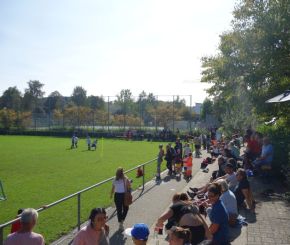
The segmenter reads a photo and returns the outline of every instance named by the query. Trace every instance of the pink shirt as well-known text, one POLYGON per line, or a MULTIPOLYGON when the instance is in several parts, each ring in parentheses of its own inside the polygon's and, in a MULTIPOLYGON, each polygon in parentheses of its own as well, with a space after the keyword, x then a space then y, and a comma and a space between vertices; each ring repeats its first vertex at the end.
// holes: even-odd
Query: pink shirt
POLYGON ((89 225, 87 225, 79 231, 74 240, 72 245, 109 245, 108 237, 106 236, 104 231, 103 230, 100 232, 96 231, 89 225))
POLYGON ((37 233, 32 232, 28 232, 22 233, 16 232, 9 235, 4 243, 4 245, 43 245, 45 244, 43 236, 37 233))

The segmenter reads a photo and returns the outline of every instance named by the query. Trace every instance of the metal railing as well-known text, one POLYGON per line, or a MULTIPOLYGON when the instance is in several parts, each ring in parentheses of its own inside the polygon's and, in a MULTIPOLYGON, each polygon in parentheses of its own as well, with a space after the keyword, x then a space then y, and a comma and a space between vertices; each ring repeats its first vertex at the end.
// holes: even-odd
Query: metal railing
MULTIPOLYGON (((78 230, 80 230, 81 224, 81 194, 90 190, 98 187, 104 184, 112 181, 115 177, 116 176, 114 176, 107 179, 97 183, 93 185, 74 193, 65 197, 54 202, 37 209, 37 212, 41 212, 68 200, 72 198, 77 197, 77 226, 78 230)), ((124 172, 124 174, 131 172, 141 167, 143 171, 142 182, 142 192, 144 191, 145 181, 145 174, 146 176, 145 166, 157 160, 157 158, 151 160, 136 166, 124 172)), ((20 220, 20 217, 17 218, 9 221, 5 223, 0 225, 0 245, 3 245, 4 237, 4 228, 11 225, 12 224, 17 221, 20 220)))

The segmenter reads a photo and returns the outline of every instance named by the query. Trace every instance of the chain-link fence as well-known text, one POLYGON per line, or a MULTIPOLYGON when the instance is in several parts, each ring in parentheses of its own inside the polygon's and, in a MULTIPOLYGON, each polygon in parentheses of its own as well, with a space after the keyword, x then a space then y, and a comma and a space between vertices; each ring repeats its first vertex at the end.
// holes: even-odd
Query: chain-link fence
POLYGON ((193 104, 191 95, 153 95, 151 96, 141 96, 135 97, 133 96, 120 98, 119 96, 102 96, 102 100, 96 106, 89 105, 77 106, 71 102, 69 98, 63 98, 61 105, 56 108, 50 108, 48 104, 45 108, 40 105, 38 111, 31 112, 30 122, 26 123, 27 129, 36 131, 65 130, 72 129, 77 130, 81 130, 89 132, 107 132, 120 131, 124 132, 133 131, 147 131, 156 132, 164 130, 173 132, 184 131, 190 132, 195 127, 199 118, 200 108, 200 104, 193 104))

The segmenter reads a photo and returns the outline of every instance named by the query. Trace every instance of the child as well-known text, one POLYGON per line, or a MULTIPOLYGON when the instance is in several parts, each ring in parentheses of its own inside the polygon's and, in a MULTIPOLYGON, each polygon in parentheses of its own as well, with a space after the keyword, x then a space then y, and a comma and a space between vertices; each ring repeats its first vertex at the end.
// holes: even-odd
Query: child
POLYGON ((86 142, 87 140, 88 151, 92 150, 91 149, 91 141, 90 136, 87 136, 86 142))
POLYGON ((141 167, 138 167, 136 177, 138 178, 144 175, 143 171, 141 167))
POLYGON ((92 149, 93 147, 95 151, 96 150, 97 144, 97 140, 98 139, 94 140, 91 146, 92 149))
POLYGON ((186 167, 185 174, 185 179, 190 180, 188 179, 192 178, 192 152, 191 154, 190 152, 188 157, 184 159, 184 163, 186 167))

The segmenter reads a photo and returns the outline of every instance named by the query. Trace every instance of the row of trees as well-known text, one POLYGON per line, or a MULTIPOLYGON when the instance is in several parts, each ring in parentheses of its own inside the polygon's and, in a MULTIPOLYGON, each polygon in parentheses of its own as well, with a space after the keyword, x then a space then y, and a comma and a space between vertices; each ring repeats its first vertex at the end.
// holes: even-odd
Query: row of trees
POLYGON ((230 133, 234 131, 243 131, 245 128, 253 126, 259 121, 270 121, 274 116, 279 118, 278 123, 289 129, 290 125, 290 107, 288 103, 265 104, 266 100, 279 94, 290 88, 290 0, 255 0, 251 1, 245 0, 240 0, 237 4, 233 13, 232 29, 220 35, 219 53, 213 56, 204 57, 202 60, 203 72, 202 82, 213 84, 207 91, 211 98, 204 101, 202 115, 204 118, 206 114, 213 114, 222 122, 225 129, 230 133))
POLYGON ((101 96, 87 96, 87 91, 80 86, 75 87, 70 97, 64 97, 57 91, 52 92, 49 96, 44 97, 43 84, 38 81, 29 81, 23 95, 16 87, 10 87, 4 91, 0 99, 0 120, 1 126, 7 129, 14 127, 21 128, 29 127, 35 120, 46 117, 48 126, 70 126, 74 127, 81 126, 91 126, 96 125, 101 126, 112 125, 121 127, 130 126, 139 126, 146 125, 167 127, 172 120, 194 120, 192 109, 186 106, 185 101, 176 96, 174 97, 174 101, 169 102, 159 101, 152 93, 146 94, 143 90, 139 95, 136 100, 129 89, 123 89, 112 101, 112 98, 105 98, 101 96))

